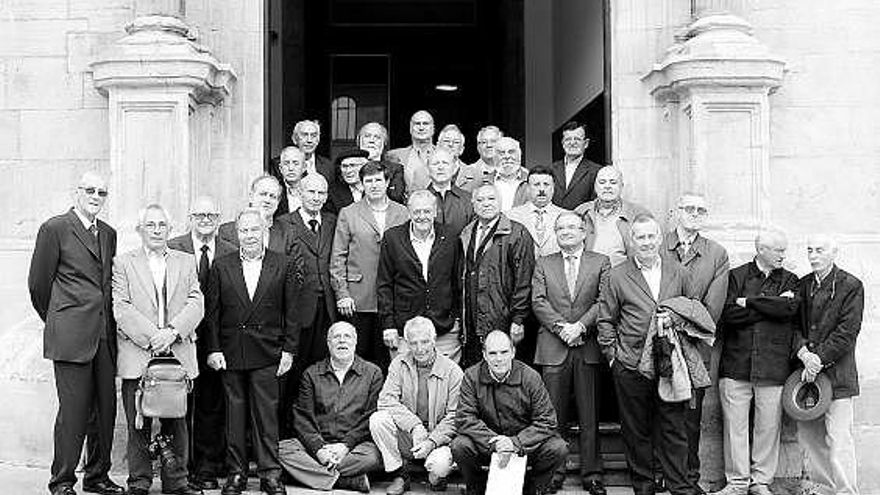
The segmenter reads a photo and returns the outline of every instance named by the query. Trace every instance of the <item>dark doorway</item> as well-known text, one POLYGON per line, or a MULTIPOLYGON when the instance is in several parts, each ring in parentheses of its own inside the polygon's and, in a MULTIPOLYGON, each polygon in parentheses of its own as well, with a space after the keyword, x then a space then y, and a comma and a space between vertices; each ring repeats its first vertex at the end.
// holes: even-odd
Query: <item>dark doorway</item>
MULTIPOLYGON (((268 48, 268 143, 272 157, 289 142, 290 132, 296 121, 307 118, 322 122, 322 140, 319 153, 330 154, 333 116, 340 116, 335 101, 374 111, 356 113, 356 127, 375 119, 389 127, 391 148, 409 144, 408 121, 413 112, 424 108, 433 114, 437 133, 445 124, 456 123, 468 138, 465 162, 477 159, 474 146, 476 133, 483 125, 494 124, 524 142, 523 0, 310 0, 294 1, 270 0, 267 13, 270 28, 268 48)), ((346 144, 337 138, 337 147, 346 144)))

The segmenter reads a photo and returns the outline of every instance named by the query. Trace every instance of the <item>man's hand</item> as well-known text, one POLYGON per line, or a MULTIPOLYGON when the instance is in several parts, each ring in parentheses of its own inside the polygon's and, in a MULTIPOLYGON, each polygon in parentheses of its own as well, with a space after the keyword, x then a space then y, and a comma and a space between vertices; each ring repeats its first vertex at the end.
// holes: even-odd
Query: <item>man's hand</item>
POLYGON ((790 299, 795 297, 795 294, 790 290, 788 290, 780 294, 780 298, 781 297, 789 298, 790 299))
POLYGON ((563 341, 569 346, 573 346, 577 341, 582 334, 583 328, 579 323, 563 323, 559 334, 563 341))
POLYGON ((399 343, 399 334, 397 329, 392 328, 388 328, 383 330, 383 341, 384 345, 390 349, 397 350, 399 343))
POLYGON ((212 369, 216 371, 222 370, 227 368, 224 354, 221 352, 212 352, 207 357, 207 365, 212 369))
POLYGON ((335 464, 334 454, 325 446, 316 451, 316 457, 319 463, 329 468, 330 466, 335 464))
POLYGON ((291 368, 293 363, 293 356, 291 352, 282 351, 280 360, 278 368, 275 376, 281 376, 288 372, 291 368))
POLYGON ((337 300, 337 308, 342 315, 348 317, 353 316, 356 310, 354 299, 350 297, 344 297, 344 298, 337 300))
POLYGON ((155 352, 160 353, 164 353, 168 351, 179 335, 175 328, 167 327, 161 328, 150 337, 150 348, 155 352))
POLYGON ((745 308, 746 306, 746 298, 744 297, 738 297, 737 299, 736 297, 735 303, 739 306, 745 308))
POLYGON ((333 457, 332 467, 334 468, 348 455, 349 451, 348 447, 343 443, 332 443, 334 444, 329 444, 324 447, 329 450, 333 457))
POLYGON ((510 326, 510 331, 509 335, 513 344, 516 345, 523 340, 524 336, 524 329, 523 325, 513 322, 510 326))
POLYGON ((412 455, 416 459, 424 459, 434 450, 435 446, 434 442, 428 438, 423 441, 419 442, 414 441, 414 445, 411 450, 412 455))
POLYGON ((511 437, 500 435, 490 438, 489 443, 493 448, 494 452, 508 452, 515 453, 517 449, 511 437))

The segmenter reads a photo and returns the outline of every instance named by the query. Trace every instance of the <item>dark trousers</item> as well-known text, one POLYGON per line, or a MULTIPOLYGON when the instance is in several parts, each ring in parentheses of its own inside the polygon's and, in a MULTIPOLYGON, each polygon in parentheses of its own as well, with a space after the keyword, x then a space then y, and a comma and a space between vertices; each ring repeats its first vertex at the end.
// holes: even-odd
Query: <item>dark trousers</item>
MULTIPOLYGON (((127 483, 129 488, 139 488, 149 490, 153 478, 152 459, 147 448, 152 440, 151 427, 153 418, 143 418, 143 428, 138 429, 135 422, 137 413, 135 400, 135 396, 139 383, 139 379, 123 379, 122 384, 122 394, 123 406, 126 417, 128 436, 126 450, 129 472, 127 483)), ((186 418, 179 419, 159 419, 161 425, 160 434, 172 437, 172 447, 177 461, 170 467, 163 463, 160 472, 163 491, 171 491, 179 489, 187 484, 188 440, 186 418)))
POLYGON ((54 429, 54 449, 49 486, 50 492, 60 486, 73 486, 77 480, 75 473, 82 453, 84 440, 87 444, 87 459, 85 467, 84 484, 107 480, 111 462, 111 452, 116 414, 115 365, 107 341, 102 339, 92 360, 86 363, 77 363, 53 361, 56 388, 59 404, 54 429))
POLYGON ((657 381, 647 379, 637 371, 624 368, 620 363, 615 361, 613 372, 619 407, 623 440, 635 495, 653 495, 655 491, 653 472, 654 442, 657 441, 656 455, 662 467, 668 489, 672 495, 693 495, 698 492, 696 487, 686 479, 688 447, 685 415, 688 406, 687 402, 669 403, 661 400, 657 391, 657 381))
POLYGON ((226 423, 227 449, 227 463, 229 474, 246 474, 248 465, 247 448, 247 439, 248 423, 253 437, 253 447, 256 457, 260 479, 279 478, 281 469, 278 457, 278 447, 279 435, 277 415, 280 385, 276 376, 277 364, 250 370, 226 370, 222 374, 227 406, 226 423))
POLYGON ((579 447, 581 475, 585 479, 601 480, 603 469, 600 453, 599 428, 596 405, 598 365, 585 362, 578 351, 573 349, 568 354, 564 362, 559 365, 548 365, 543 367, 542 377, 556 411, 561 436, 567 426, 572 409, 569 398, 574 394, 579 430, 579 447))
POLYGON ((379 328, 379 324, 378 313, 372 312, 357 312, 348 320, 356 327, 358 339, 356 348, 356 352, 360 357, 377 365, 386 373, 391 360, 389 349, 384 345, 383 338, 383 329, 379 328))
POLYGON ((686 429, 688 445, 687 468, 687 479, 694 486, 699 487, 700 473, 700 466, 699 452, 701 433, 701 424, 703 400, 705 396, 706 389, 702 388, 694 390, 695 407, 686 409, 686 429))
MULTIPOLYGON (((460 468, 462 476, 467 486, 482 494, 485 490, 488 473, 480 468, 490 463, 492 451, 489 446, 475 442, 469 437, 462 435, 457 435, 453 440, 450 446, 453 458, 460 468)), ((531 467, 531 473, 526 475, 527 481, 530 485, 531 490, 524 490, 524 493, 530 493, 536 489, 543 489, 549 487, 552 476, 564 463, 568 452, 567 444, 561 437, 553 436, 544 441, 538 448, 527 456, 527 465, 531 467)))
POLYGON ((192 478, 201 480, 225 476, 226 470, 226 404, 221 372, 205 367, 200 370, 199 376, 195 379, 187 413, 188 425, 190 429, 190 461, 188 470, 192 478))

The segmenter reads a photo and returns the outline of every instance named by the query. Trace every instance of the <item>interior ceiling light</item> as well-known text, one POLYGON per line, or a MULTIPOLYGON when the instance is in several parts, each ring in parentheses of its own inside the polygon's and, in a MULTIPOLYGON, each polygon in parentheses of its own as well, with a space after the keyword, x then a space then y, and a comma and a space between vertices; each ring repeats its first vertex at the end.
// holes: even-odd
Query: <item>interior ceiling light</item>
POLYGON ((453 92, 458 91, 459 87, 457 85, 447 84, 439 84, 435 86, 435 90, 446 92, 453 92))

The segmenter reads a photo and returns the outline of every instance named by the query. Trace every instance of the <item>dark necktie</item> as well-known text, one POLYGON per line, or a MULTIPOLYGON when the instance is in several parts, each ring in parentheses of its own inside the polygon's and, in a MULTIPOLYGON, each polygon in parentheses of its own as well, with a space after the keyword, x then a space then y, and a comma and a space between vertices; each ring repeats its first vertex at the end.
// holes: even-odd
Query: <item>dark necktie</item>
POLYGON ((209 247, 206 245, 201 245, 201 254, 199 262, 198 271, 198 277, 201 289, 204 294, 207 288, 208 275, 209 267, 209 259, 208 255, 209 247))
POLYGON ((93 238, 95 242, 96 250, 99 259, 101 259, 101 249, 100 242, 98 238, 98 232, 96 224, 91 224, 88 229, 89 233, 93 235, 93 238))
POLYGON ((319 230, 319 224, 317 220, 315 219, 310 219, 308 223, 309 223, 310 228, 313 233, 318 234, 319 230))

